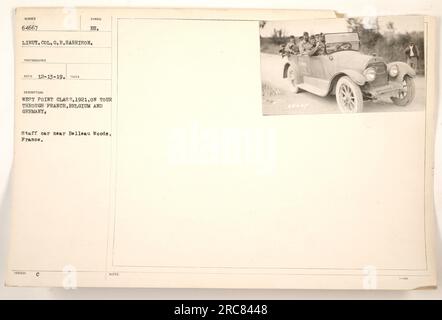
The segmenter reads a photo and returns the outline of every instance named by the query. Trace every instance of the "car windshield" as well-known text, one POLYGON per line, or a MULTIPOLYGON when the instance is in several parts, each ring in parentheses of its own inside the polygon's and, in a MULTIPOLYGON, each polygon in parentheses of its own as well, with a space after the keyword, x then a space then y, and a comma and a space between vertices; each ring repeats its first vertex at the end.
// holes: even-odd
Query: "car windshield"
POLYGON ((326 51, 328 54, 333 53, 339 51, 350 50, 354 50, 359 51, 360 42, 359 41, 359 37, 357 33, 333 33, 331 34, 325 34, 326 51))

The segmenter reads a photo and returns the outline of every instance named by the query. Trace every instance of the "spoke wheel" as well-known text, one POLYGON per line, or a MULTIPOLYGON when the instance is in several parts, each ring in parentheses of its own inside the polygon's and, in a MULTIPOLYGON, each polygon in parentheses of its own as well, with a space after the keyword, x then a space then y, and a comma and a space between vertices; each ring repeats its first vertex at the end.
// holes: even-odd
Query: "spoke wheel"
POLYGON ((299 91, 298 83, 297 79, 297 75, 296 70, 293 65, 291 65, 288 67, 287 74, 287 78, 289 85, 289 90, 294 93, 298 93, 299 91))
POLYGON ((345 76, 340 78, 336 86, 336 98, 338 106, 341 112, 345 113, 349 113, 362 112, 363 108, 363 100, 362 93, 360 87, 356 84, 349 78, 349 77, 345 76))
POLYGON ((394 104, 400 106, 406 106, 412 102, 414 98, 415 94, 415 85, 414 81, 411 77, 407 76, 405 76, 402 82, 402 88, 399 92, 397 97, 393 97, 391 98, 394 104))

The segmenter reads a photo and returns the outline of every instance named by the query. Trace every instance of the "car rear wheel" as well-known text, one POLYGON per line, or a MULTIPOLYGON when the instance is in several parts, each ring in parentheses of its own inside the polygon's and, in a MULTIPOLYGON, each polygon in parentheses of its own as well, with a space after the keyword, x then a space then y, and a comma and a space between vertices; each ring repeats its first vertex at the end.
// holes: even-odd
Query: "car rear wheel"
POLYGON ((394 104, 400 106, 406 106, 412 102, 415 96, 415 84, 413 79, 409 76, 405 76, 403 80, 403 89, 399 91, 398 97, 393 97, 391 98, 394 104))
POLYGON ((362 112, 363 108, 363 99, 362 92, 359 86, 355 83, 347 76, 342 76, 338 81, 336 87, 336 98, 338 106, 341 112, 346 113, 351 113, 362 112))
POLYGON ((288 69, 287 70, 287 78, 289 86, 289 90, 294 93, 298 93, 299 91, 299 89, 297 79, 296 70, 293 65, 289 65, 288 69))

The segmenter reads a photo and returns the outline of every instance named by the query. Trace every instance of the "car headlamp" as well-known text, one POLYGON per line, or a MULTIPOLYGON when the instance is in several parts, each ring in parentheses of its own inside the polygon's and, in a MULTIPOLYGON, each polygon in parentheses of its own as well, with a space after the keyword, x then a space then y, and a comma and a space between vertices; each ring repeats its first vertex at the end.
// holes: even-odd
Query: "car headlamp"
POLYGON ((397 65, 395 64, 390 67, 389 72, 390 77, 394 78, 398 76, 399 72, 399 69, 397 65))
POLYGON ((367 81, 370 82, 374 81, 376 78, 376 70, 374 68, 370 67, 365 70, 364 73, 363 73, 367 81))

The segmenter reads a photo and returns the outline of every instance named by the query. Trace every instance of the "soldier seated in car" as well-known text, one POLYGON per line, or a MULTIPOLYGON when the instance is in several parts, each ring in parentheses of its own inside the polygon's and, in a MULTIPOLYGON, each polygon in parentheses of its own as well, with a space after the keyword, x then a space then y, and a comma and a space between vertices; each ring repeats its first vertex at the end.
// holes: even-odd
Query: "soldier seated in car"
POLYGON ((296 40, 294 36, 292 34, 289 38, 289 40, 280 51, 282 57, 286 56, 288 57, 295 54, 299 53, 299 50, 296 44, 296 40))
POLYGON ((300 54, 307 54, 307 51, 311 49, 311 46, 309 42, 309 36, 308 32, 304 32, 303 35, 300 40, 299 45, 299 50, 300 54))
POLYGON ((318 49, 316 51, 315 55, 324 55, 325 53, 325 37, 323 33, 320 33, 317 37, 318 49))
MULTIPOLYGON (((316 36, 314 35, 312 35, 309 40, 309 45, 310 45, 306 52, 307 55, 312 56, 316 56, 321 55, 325 53, 325 47, 321 41, 317 41, 316 36)), ((318 38, 319 40, 319 35, 318 38)))

